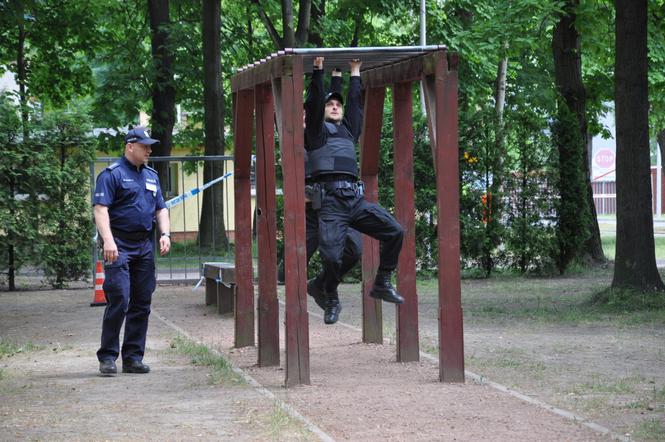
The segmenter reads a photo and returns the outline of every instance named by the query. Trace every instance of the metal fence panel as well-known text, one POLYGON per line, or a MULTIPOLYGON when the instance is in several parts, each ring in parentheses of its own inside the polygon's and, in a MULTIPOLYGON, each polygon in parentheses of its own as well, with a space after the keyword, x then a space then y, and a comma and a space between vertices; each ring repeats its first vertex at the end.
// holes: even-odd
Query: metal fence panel
MULTIPOLYGON (((167 201, 194 189, 198 189, 205 184, 203 176, 229 175, 228 177, 200 192, 196 192, 169 209, 171 224, 171 232, 172 248, 170 253, 163 257, 159 256, 158 232, 155 232, 155 249, 157 278, 158 282, 182 282, 199 280, 202 275, 202 266, 204 262, 235 261, 232 245, 234 237, 233 172, 233 156, 171 156, 169 157, 151 157, 151 164, 168 162, 166 180, 161 184, 165 192, 164 199, 167 201), (210 235, 201 235, 199 229, 203 216, 212 216, 208 221, 210 235), (208 199, 208 207, 204 207, 204 198, 208 199)), ((90 163, 91 201, 92 201, 96 177, 104 168, 118 160, 118 157, 99 157, 90 163)), ((92 272, 94 277, 96 262, 99 256, 97 247, 93 246, 92 272)), ((96 235, 95 229, 90 235, 96 235)), ((164 181, 164 176, 159 179, 164 181)))

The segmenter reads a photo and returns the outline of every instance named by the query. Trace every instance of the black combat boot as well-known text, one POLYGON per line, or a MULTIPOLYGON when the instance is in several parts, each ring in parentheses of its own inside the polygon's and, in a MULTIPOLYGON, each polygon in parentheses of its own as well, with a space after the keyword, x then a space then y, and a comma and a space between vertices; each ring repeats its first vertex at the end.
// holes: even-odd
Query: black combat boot
POLYGON ((374 284, 370 292, 370 296, 374 298, 397 304, 401 304, 404 302, 404 298, 397 292, 391 283, 391 276, 392 272, 379 270, 377 273, 374 284))
POLYGON ((326 310, 326 298, 325 293, 322 282, 317 277, 308 281, 307 287, 307 291, 310 296, 313 297, 316 303, 322 310, 326 310))
POLYGON ((336 296, 334 297, 330 297, 326 300, 326 304, 324 314, 324 323, 329 325, 337 322, 342 308, 341 304, 336 296))

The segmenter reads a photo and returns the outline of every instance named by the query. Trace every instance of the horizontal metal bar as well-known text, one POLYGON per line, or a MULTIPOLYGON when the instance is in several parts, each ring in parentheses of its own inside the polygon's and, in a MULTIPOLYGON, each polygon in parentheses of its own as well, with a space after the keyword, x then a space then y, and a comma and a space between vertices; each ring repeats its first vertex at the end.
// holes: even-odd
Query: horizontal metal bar
POLYGON ((366 53, 370 52, 378 54, 381 53, 401 53, 414 52, 418 53, 434 51, 448 48, 444 45, 429 45, 425 46, 406 46, 384 47, 362 47, 340 48, 286 48, 284 51, 285 55, 290 53, 302 55, 327 54, 343 54, 366 53))

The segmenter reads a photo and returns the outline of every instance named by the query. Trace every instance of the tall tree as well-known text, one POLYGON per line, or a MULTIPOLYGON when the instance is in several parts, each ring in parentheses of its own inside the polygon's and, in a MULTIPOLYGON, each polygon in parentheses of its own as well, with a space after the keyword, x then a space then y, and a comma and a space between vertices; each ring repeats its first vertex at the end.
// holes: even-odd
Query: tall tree
POLYGON ((615 95, 616 113, 617 151, 617 238, 614 274, 612 288, 631 288, 643 291, 665 290, 663 283, 656 267, 653 226, 648 117, 647 9, 647 0, 615 0, 616 18, 615 95))
MULTIPOLYGON (((222 85, 220 32, 221 20, 221 0, 203 0, 201 12, 202 20, 203 69, 204 75, 203 82, 204 126, 205 135, 204 146, 204 153, 206 155, 224 155, 224 118, 225 106, 222 85)), ((201 246, 226 249, 228 245, 228 241, 224 219, 223 184, 221 183, 206 190, 203 195, 202 210, 199 227, 199 242, 201 246)), ((204 166, 204 182, 208 182, 224 174, 224 165, 222 161, 212 161, 204 166)))
POLYGON ((560 217, 573 219, 560 219, 560 229, 569 229, 559 233, 560 252, 559 269, 563 272, 571 259, 581 255, 587 255, 595 261, 603 262, 604 258, 590 180, 588 145, 589 138, 586 111, 586 93, 582 78, 582 60, 580 35, 575 25, 577 19, 576 10, 579 6, 579 0, 566 0, 558 22, 554 29, 552 43, 554 63, 555 83, 560 97, 558 104, 560 118, 567 119, 565 115, 572 111, 575 118, 559 122, 558 131, 576 130, 579 134, 557 137, 560 156, 561 182, 561 204, 560 217), (581 171, 582 176, 571 172, 570 168, 581 171), (572 129, 569 122, 576 123, 572 129), (580 233, 584 233, 587 237, 581 237, 580 233), (581 196, 576 190, 582 190, 581 196), (578 216, 581 210, 584 216, 578 216), (563 198, 571 198, 565 202, 563 198), (579 227, 578 223, 586 223, 579 227), (578 157, 581 162, 576 164, 578 157))
MULTIPOLYGON (((151 38, 151 46, 153 66, 153 74, 151 94, 153 107, 151 121, 152 136, 161 141, 153 147, 153 156, 170 156, 172 147, 173 127, 175 123, 175 99, 176 93, 174 85, 173 68, 173 58, 169 35, 170 16, 169 7, 169 0, 148 0, 148 7, 150 20, 151 38)), ((158 172, 164 194, 169 187, 168 162, 158 162, 154 164, 158 172)))

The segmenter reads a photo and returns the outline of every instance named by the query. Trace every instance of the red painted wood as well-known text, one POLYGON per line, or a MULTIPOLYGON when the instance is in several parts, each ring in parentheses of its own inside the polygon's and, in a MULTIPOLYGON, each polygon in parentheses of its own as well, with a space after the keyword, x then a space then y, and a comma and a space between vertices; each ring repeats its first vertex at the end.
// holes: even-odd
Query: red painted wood
MULTIPOLYGON (((360 169, 361 177, 365 184, 365 200, 372 202, 378 201, 378 183, 377 179, 381 132, 385 94, 385 87, 370 88, 365 91, 364 119, 361 140, 360 169)), ((363 234, 362 272, 363 276, 362 290, 363 294, 363 342, 383 344, 382 312, 382 302, 369 296, 379 264, 379 241, 363 234)))
POLYGON ((280 365, 279 330, 279 307, 277 293, 276 273, 277 263, 276 242, 275 155, 273 105, 272 92, 268 85, 256 86, 254 94, 256 114, 256 165, 257 229, 258 265, 259 278, 258 283, 258 366, 280 365))
POLYGON ((395 213, 397 221, 401 224, 405 231, 403 243, 399 258, 397 272, 397 288, 400 294, 405 298, 405 302, 397 308, 397 360, 401 362, 419 361, 418 306, 418 300, 416 286, 415 208, 414 197, 415 192, 413 170, 414 161, 413 156, 413 129, 412 112, 413 108, 412 97, 412 82, 404 82, 395 84, 393 88, 393 119, 395 196, 395 213))
POLYGON ((286 305, 285 309, 286 347, 286 373, 285 386, 291 386, 301 384, 310 384, 309 357, 309 338, 306 285, 307 281, 304 198, 304 146, 302 122, 303 118, 303 72, 302 57, 294 55, 291 59, 291 75, 283 75, 280 80, 281 85, 280 90, 281 118, 279 130, 284 182, 284 248, 286 305))
POLYGON ((457 71, 449 71, 444 52, 439 51, 434 82, 434 95, 435 121, 432 125, 435 132, 436 165, 438 226, 439 270, 439 376, 441 382, 464 382, 464 363, 460 268, 459 188, 457 90, 457 71))
POLYGON ((253 115, 253 90, 244 90, 233 94, 233 113, 235 150, 234 155, 235 236, 236 274, 235 338, 235 347, 254 346, 254 300, 252 252, 252 225, 250 169, 252 149, 253 115))

